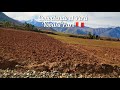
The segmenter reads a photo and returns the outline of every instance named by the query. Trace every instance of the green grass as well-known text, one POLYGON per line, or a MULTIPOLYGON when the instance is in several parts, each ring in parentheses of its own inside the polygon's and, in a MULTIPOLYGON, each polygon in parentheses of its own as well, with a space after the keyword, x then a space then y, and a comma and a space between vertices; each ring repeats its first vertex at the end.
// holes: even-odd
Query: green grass
POLYGON ((68 33, 67 35, 62 34, 64 35, 60 34, 62 35, 55 35, 47 34, 47 35, 59 40, 66 43, 73 44, 79 44, 83 45, 94 46, 107 47, 111 47, 120 48, 120 42, 112 41, 99 40, 91 39, 83 39, 81 38, 69 37, 68 33))

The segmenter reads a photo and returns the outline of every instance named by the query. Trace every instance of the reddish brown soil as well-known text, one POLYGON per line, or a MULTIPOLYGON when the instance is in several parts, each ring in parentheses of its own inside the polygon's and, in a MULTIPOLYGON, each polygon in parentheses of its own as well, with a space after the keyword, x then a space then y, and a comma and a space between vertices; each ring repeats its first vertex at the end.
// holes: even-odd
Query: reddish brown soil
POLYGON ((94 72, 103 73, 111 73, 114 71, 118 73, 120 73, 120 68, 116 66, 111 66, 111 64, 116 64, 120 63, 120 58, 119 52, 120 54, 120 49, 103 48, 99 48, 95 47, 87 48, 86 46, 78 45, 71 45, 63 43, 44 34, 36 33, 38 32, 25 31, 9 29, 5 29, 1 28, 0 31, 0 68, 3 69, 9 68, 10 69, 32 69, 41 71, 45 70, 48 71, 53 70, 57 70, 63 72, 84 72, 88 71, 92 73, 94 72))

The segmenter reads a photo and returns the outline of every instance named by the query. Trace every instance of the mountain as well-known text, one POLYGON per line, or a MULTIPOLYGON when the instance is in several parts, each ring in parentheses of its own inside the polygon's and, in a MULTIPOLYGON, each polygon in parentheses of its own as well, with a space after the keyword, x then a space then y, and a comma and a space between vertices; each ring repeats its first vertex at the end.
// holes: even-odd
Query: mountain
POLYGON ((75 27, 54 27, 52 28, 59 32, 69 33, 74 34, 86 34, 86 31, 85 33, 83 29, 85 28, 75 27))
POLYGON ((112 28, 101 34, 100 35, 100 36, 109 37, 116 38, 120 38, 120 27, 114 27, 116 28, 112 28))
POLYGON ((92 32, 90 33, 100 35, 103 33, 105 33, 105 32, 110 30, 112 28, 92 28, 92 30, 88 32, 92 32))
POLYGON ((52 31, 55 32, 57 31, 50 27, 44 27, 44 26, 43 22, 39 22, 34 19, 30 19, 32 20, 22 21, 20 22, 24 22, 22 23, 26 22, 35 26, 39 28, 39 29, 52 31))
POLYGON ((39 27, 39 29, 50 31, 54 32, 58 32, 57 31, 50 27, 39 27))
POLYGON ((38 27, 42 27, 43 25, 43 23, 41 22, 36 21, 35 19, 31 19, 31 20, 24 21, 26 22, 33 25, 38 27))
POLYGON ((11 18, 4 14, 5 13, 0 12, 0 21, 8 21, 13 23, 17 25, 21 25, 22 23, 17 20, 15 20, 11 18))

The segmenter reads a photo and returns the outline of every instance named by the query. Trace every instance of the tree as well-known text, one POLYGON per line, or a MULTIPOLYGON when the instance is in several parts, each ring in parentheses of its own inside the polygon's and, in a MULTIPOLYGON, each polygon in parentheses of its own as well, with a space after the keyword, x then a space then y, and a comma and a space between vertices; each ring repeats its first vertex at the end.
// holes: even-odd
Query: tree
POLYGON ((88 34, 89 39, 93 39, 93 37, 90 31, 88 34))
POLYGON ((10 27, 11 25, 11 23, 7 21, 4 22, 4 27, 10 27))
POLYGON ((100 36, 96 35, 96 39, 100 39, 100 36))
POLYGON ((92 35, 90 31, 88 34, 89 39, 100 39, 100 36, 94 34, 92 35))
POLYGON ((3 22, 0 21, 0 27, 3 27, 3 22))
POLYGON ((25 29, 28 30, 33 30, 35 26, 31 24, 25 22, 25 29))
POLYGON ((96 39, 96 35, 94 33, 92 36, 92 39, 96 39))

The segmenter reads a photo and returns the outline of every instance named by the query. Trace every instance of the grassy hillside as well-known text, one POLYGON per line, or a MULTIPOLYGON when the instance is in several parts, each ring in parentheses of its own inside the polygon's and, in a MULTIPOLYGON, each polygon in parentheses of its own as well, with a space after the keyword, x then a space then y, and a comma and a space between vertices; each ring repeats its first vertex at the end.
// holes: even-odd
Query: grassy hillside
POLYGON ((112 41, 96 40, 90 39, 85 39, 72 37, 68 37, 66 34, 65 36, 61 34, 62 35, 54 35, 48 34, 48 36, 50 36, 63 42, 73 44, 78 44, 90 46, 96 46, 105 47, 109 47, 120 48, 120 42, 112 41))

